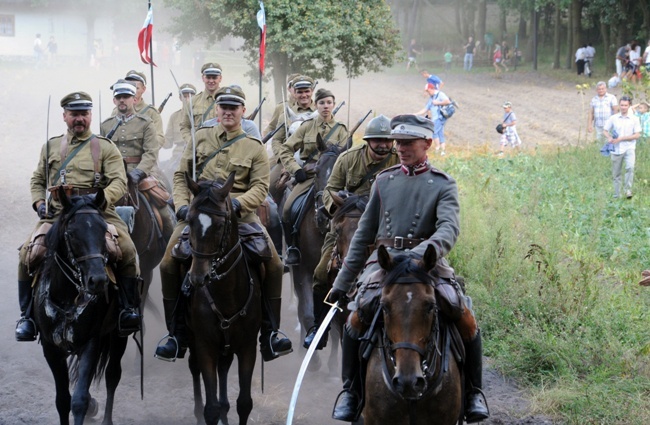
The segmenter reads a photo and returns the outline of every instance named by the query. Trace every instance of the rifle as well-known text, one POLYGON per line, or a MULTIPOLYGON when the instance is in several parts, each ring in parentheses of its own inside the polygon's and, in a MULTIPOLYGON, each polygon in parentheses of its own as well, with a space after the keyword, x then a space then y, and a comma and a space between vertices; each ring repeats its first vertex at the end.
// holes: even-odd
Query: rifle
POLYGON ((284 127, 285 127, 285 123, 281 123, 277 128, 270 132, 262 139, 262 143, 264 143, 264 144, 274 136, 278 131, 284 127))
POLYGON ((372 112, 372 109, 367 112, 367 114, 360 119, 355 126, 349 133, 349 137, 346 143, 347 148, 349 148, 352 146, 353 138, 354 133, 357 131, 360 126, 367 118, 372 112))
POLYGON ((246 119, 253 121, 259 112, 263 103, 265 102, 266 98, 264 97, 259 104, 255 109, 246 119))
POLYGON ((333 110, 332 115, 333 116, 335 116, 338 111, 339 111, 341 107, 345 105, 345 100, 344 100, 333 110))
POLYGON ((46 149, 45 166, 45 198, 46 218, 49 214, 49 201, 48 197, 50 193, 48 190, 49 182, 49 128, 50 112, 51 94, 48 97, 47 119, 46 132, 46 140, 45 145, 46 149))
POLYGON ((172 95, 172 93, 170 92, 160 105, 158 108, 158 112, 161 114, 167 102, 172 95))
MULTIPOLYGON (((193 96, 191 94, 189 97, 189 108, 187 111, 187 113, 191 127, 192 154, 192 179, 196 180, 196 147, 195 132, 196 132, 193 115, 192 116, 193 107, 192 100, 193 96)), ((170 68, 170 72, 176 84, 180 93, 180 86, 172 70, 170 68)))

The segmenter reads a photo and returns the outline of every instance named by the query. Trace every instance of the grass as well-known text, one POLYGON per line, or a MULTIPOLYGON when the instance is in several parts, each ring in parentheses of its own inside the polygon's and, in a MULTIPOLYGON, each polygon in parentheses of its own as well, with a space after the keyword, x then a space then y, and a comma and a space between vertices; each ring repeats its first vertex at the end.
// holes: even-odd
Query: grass
POLYGON ((531 388, 535 409, 570 424, 605 424, 650 423, 650 341, 649 322, 650 288, 637 286, 641 271, 650 267, 650 204, 650 180, 649 145, 640 143, 637 148, 636 177, 633 200, 613 199, 610 159, 600 156, 597 145, 563 149, 553 148, 499 158, 478 153, 470 156, 454 155, 447 158, 442 167, 458 180, 461 199, 461 236, 449 260, 467 280, 469 293, 475 299, 476 311, 483 330, 485 352, 503 372, 516 378, 531 388))

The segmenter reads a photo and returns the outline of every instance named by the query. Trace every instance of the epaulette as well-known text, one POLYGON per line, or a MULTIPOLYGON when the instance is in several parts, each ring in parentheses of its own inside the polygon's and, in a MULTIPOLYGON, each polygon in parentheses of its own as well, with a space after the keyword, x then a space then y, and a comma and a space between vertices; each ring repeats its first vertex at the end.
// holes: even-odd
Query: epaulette
POLYGON ((351 152, 354 152, 365 149, 368 146, 367 143, 362 143, 353 146, 342 153, 341 156, 342 156, 351 152))
POLYGON ((136 117, 144 120, 149 122, 153 122, 153 119, 150 117, 141 113, 135 113, 136 117))
POLYGON ((377 178, 382 175, 396 170, 401 168, 401 164, 397 164, 383 170, 376 175, 377 178))
POLYGON ((115 115, 113 115, 103 121, 102 122, 101 124, 103 124, 110 121, 114 119, 117 119, 117 116, 115 115))
POLYGON ((201 124, 199 128, 209 128, 214 127, 218 125, 218 121, 216 117, 207 120, 201 124))
POLYGON ((444 179, 451 180, 452 180, 452 177, 448 174, 432 166, 430 166, 430 172, 434 173, 432 174, 437 174, 442 176, 446 178, 444 179))
POLYGON ((248 134, 247 133, 247 138, 258 142, 259 142, 262 146, 263 144, 262 140, 259 139, 255 137, 248 134))
POLYGON ((58 138, 63 138, 65 134, 60 134, 62 135, 54 136, 48 139, 48 142, 58 138))

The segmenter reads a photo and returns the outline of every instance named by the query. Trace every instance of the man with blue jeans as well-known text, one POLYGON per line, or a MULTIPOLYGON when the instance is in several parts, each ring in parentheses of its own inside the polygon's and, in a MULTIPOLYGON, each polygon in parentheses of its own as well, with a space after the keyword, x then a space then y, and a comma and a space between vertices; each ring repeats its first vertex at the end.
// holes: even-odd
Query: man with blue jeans
POLYGON ((472 36, 469 36, 467 44, 463 46, 466 51, 464 58, 464 71, 470 71, 473 65, 473 58, 475 51, 476 46, 472 36))
POLYGON ((625 196, 629 199, 633 197, 632 188, 634 173, 636 140, 641 136, 641 125, 638 117, 631 113, 628 113, 631 103, 631 99, 627 96, 622 96, 619 102, 620 112, 612 116, 606 121, 603 132, 608 142, 614 144, 614 150, 610 155, 612 162, 612 172, 614 184, 614 198, 620 197, 621 179, 621 174, 623 162, 625 163, 625 177, 624 184, 625 196))
POLYGON ((444 127, 446 120, 440 112, 440 107, 452 103, 448 96, 440 90, 440 83, 433 83, 430 76, 427 80, 427 85, 425 89, 430 97, 425 107, 413 115, 427 115, 434 124, 433 139, 436 152, 440 151, 441 155, 445 156, 445 148, 444 127))

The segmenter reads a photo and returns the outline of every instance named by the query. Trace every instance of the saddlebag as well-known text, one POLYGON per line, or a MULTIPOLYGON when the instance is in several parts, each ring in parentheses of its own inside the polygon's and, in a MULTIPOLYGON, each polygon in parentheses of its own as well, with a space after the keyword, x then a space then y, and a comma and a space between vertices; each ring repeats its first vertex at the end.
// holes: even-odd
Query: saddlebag
POLYGON ((183 229, 181 235, 178 239, 178 241, 173 247, 171 253, 172 257, 177 259, 184 263, 191 260, 191 254, 192 256, 189 238, 190 228, 187 224, 183 229))
POLYGON ((238 227, 239 236, 243 247, 249 259, 257 263, 271 260, 272 256, 272 252, 263 229, 260 224, 255 222, 251 223, 240 223, 238 227))
POLYGON ((105 235, 107 252, 108 254, 108 261, 110 265, 116 263, 122 259, 122 253, 117 240, 118 236, 118 233, 116 228, 113 224, 107 223, 107 230, 105 235))
POLYGON ((167 191, 154 176, 148 176, 141 181, 138 186, 139 191, 144 194, 150 203, 157 208, 162 208, 169 204, 171 196, 167 191))
POLYGON ((27 249, 27 268, 30 275, 36 271, 41 264, 47 253, 47 248, 45 242, 45 237, 52 225, 52 223, 45 222, 41 224, 38 229, 35 230, 31 236, 27 249))

